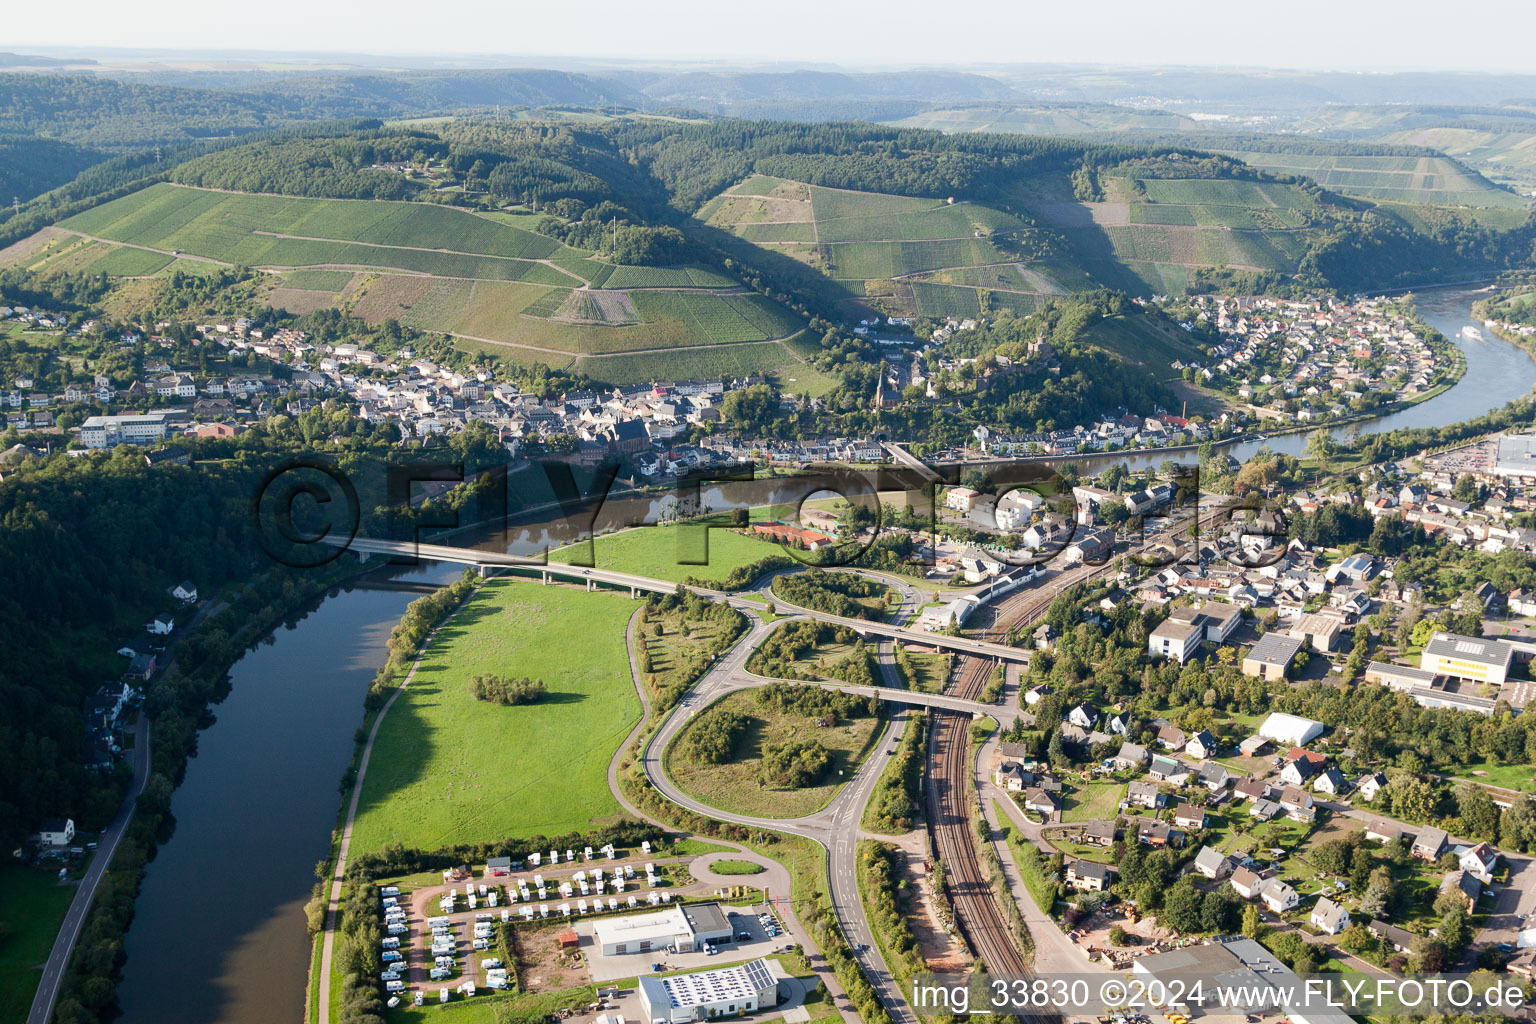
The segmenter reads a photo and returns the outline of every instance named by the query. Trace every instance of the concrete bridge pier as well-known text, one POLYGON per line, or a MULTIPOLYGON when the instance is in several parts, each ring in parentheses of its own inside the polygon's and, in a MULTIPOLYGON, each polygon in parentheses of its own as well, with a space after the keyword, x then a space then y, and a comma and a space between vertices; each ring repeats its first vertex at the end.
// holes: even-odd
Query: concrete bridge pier
POLYGON ((548 585, 550 581, 550 575, 546 570, 541 573, 541 581, 542 585, 548 585))
POLYGON ((632 585, 630 589, 632 600, 640 600, 640 593, 638 588, 632 585))
POLYGON ((585 588, 589 593, 590 592, 595 590, 595 581, 588 579, 584 581, 586 585, 585 588))

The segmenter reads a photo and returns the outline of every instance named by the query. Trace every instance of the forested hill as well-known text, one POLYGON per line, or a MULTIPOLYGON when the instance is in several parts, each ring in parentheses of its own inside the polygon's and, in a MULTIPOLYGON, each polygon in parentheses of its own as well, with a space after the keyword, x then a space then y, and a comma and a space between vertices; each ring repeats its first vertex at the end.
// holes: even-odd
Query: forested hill
MULTIPOLYGON (((171 180, 200 187, 325 198, 416 199, 491 210, 521 203, 552 214, 537 229, 578 248, 601 249, 601 226, 682 232, 641 261, 734 260, 750 283, 799 309, 841 319, 832 306, 863 295, 937 284, 1037 295, 1105 286, 1136 294, 1216 287, 1251 291, 1288 289, 1354 291, 1487 276, 1532 264, 1536 222, 1521 210, 1497 223, 1452 208, 1412 210, 1339 194, 1310 180, 1186 146, 1097 142, 991 133, 956 134, 855 122, 709 121, 624 117, 578 122, 500 121, 470 117, 430 126, 397 127, 374 121, 288 129, 244 146, 207 142, 213 151, 168 170, 171 180), (830 217, 842 234, 795 237, 793 226, 765 231, 708 216, 717 197, 756 176, 839 193, 862 208, 853 221, 826 207, 827 191, 814 194, 799 222, 810 226, 830 217), (895 223, 877 237, 846 233, 883 210, 881 196, 965 204, 943 238, 895 223), (1051 282, 1022 289, 963 271, 1002 263, 1030 264, 1051 282)), ((518 79, 527 89, 583 86, 581 76, 540 74, 518 79)), ((220 103, 203 108, 210 118, 255 116, 223 92, 220 103)), ((132 185, 132 167, 111 180, 117 195, 132 185)), ((68 206, 43 198, 72 214, 81 200, 76 188, 68 206)), ((35 224, 41 215, 24 207, 20 223, 35 224)), ((406 78, 390 78, 392 90, 407 89, 406 78)))
POLYGON ((31 134, 99 148, 143 147, 194 139, 247 133, 267 128, 340 118, 400 116, 475 107, 596 106, 637 106, 644 98, 620 83, 573 73, 541 69, 476 72, 292 76, 237 89, 210 89, 128 82, 94 76, 10 73, 0 74, 0 132, 31 134))

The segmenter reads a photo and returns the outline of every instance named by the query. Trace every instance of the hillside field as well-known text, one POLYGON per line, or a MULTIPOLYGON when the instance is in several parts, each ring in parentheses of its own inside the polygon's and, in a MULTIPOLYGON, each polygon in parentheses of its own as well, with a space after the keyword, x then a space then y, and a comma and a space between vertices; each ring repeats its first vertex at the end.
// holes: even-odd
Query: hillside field
POLYGON ((804 263, 843 287, 848 302, 871 304, 887 312, 939 318, 1031 313, 1052 295, 1107 285, 1141 295, 1185 290, 1190 267, 1283 272, 1295 267, 1306 250, 1318 204, 1303 188, 1278 182, 1199 178, 1138 177, 1132 164, 1101 173, 1102 201, 1080 202, 1064 176, 1021 177, 1006 210, 961 197, 919 198, 828 188, 756 174, 708 201, 696 216, 763 248, 804 263))
POLYGON ((1226 151, 1231 155, 1259 167, 1279 173, 1305 176, 1330 189, 1367 198, 1417 204, 1522 208, 1529 205, 1526 199, 1494 186, 1484 176, 1445 156, 1399 156, 1311 154, 1278 152, 1226 151))
POLYGON ((334 305, 373 323, 393 318, 415 329, 455 334, 466 348, 519 362, 569 366, 578 359, 595 378, 618 383, 713 373, 762 373, 801 365, 789 349, 768 342, 793 336, 804 325, 796 315, 717 270, 701 266, 653 267, 615 266, 527 228, 533 218, 507 213, 481 215, 435 204, 360 200, 321 200, 211 191, 161 183, 69 218, 37 245, 18 250, 10 262, 44 272, 82 271, 129 278, 216 264, 256 266, 273 272, 269 304, 301 315, 334 305), (721 353, 699 358, 671 349, 721 346, 721 353), (634 358, 586 359, 632 352, 645 353, 634 358))

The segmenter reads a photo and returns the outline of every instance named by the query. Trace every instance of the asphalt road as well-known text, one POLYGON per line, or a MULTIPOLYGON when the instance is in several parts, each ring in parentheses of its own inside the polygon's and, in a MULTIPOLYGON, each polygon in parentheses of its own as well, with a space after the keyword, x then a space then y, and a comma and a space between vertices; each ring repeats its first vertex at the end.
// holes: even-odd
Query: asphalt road
MULTIPOLYGON (((905 725, 906 713, 893 716, 883 731, 879 743, 854 776, 822 811, 797 819, 760 818, 727 813, 687 796, 668 778, 662 764, 662 754, 694 714, 728 692, 741 688, 741 678, 758 679, 745 672, 745 661, 778 622, 769 624, 758 618, 747 635, 693 686, 667 721, 654 733, 641 758, 649 782, 665 797, 692 812, 728 822, 801 836, 818 843, 828 852, 830 899, 847 939, 856 949, 855 955, 879 997, 900 1024, 915 1024, 916 1020, 890 974, 876 944, 859 896, 856 878, 856 846, 862 812, 887 761, 883 752, 895 742, 905 725)), ((879 659, 888 680, 896 679, 888 645, 883 644, 879 659)))
POLYGON ((134 734, 133 777, 118 814, 98 840, 98 847, 71 903, 42 973, 42 977, 27 1018, 27 1024, 47 1024, 51 1020, 61 984, 81 930, 86 920, 97 889, 134 814, 137 798, 142 792, 148 777, 151 759, 150 726, 147 717, 141 713, 134 734))

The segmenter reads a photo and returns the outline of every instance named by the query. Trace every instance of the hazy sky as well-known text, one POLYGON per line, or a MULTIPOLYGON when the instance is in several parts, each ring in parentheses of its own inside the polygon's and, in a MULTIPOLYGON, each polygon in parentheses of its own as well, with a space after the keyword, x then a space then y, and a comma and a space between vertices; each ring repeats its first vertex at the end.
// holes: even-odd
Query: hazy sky
POLYGON ((193 49, 528 55, 670 60, 819 61, 850 65, 1084 62, 1150 65, 1187 64, 1353 70, 1435 70, 1536 71, 1530 43, 1536 36, 1536 1, 1478 0, 1448 5, 1442 0, 1289 0, 1261 5, 1250 0, 1109 0, 1040 3, 1035 0, 779 0, 773 3, 688 0, 454 0, 425 4, 403 0, 234 0, 73 0, 61 7, 40 3, 16 4, 6 15, 0 48, 95 46, 193 49))

